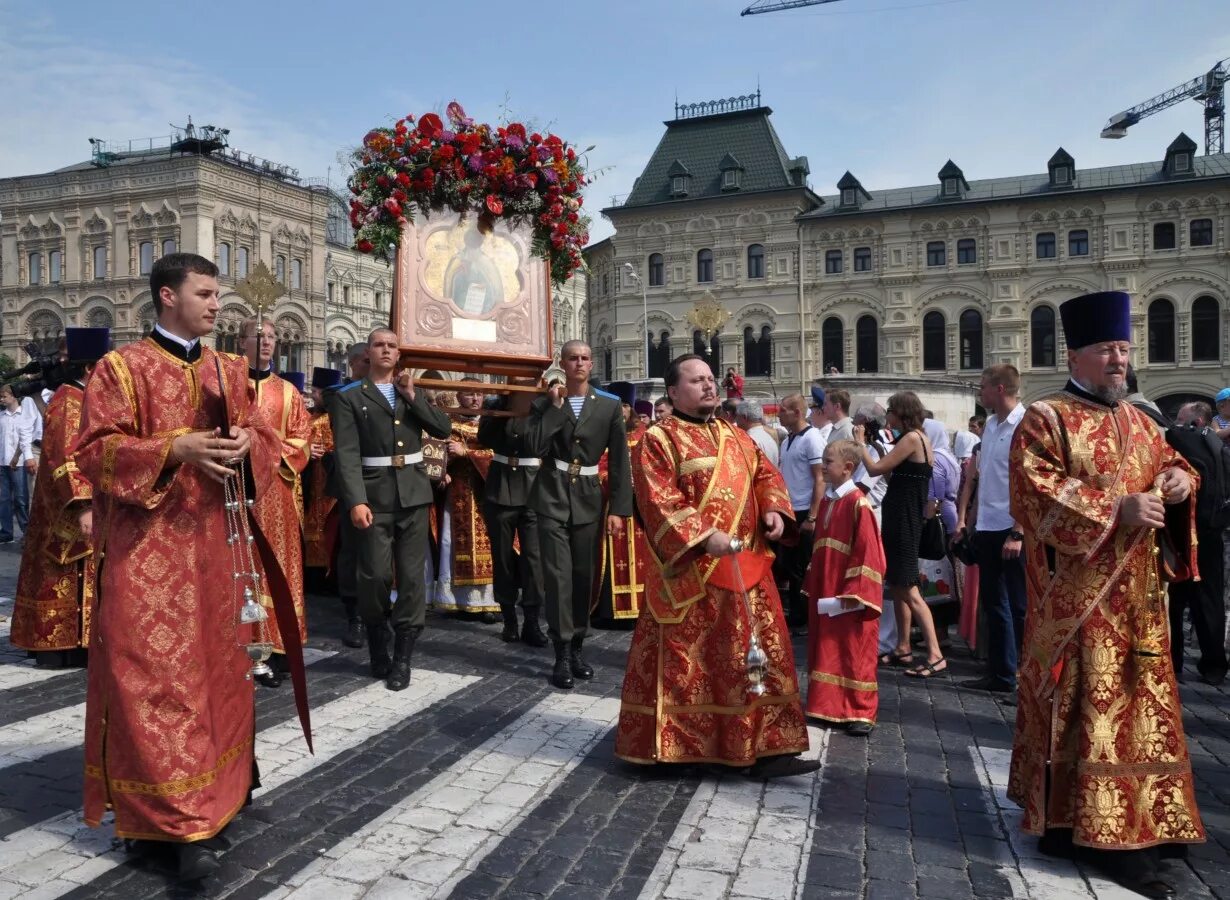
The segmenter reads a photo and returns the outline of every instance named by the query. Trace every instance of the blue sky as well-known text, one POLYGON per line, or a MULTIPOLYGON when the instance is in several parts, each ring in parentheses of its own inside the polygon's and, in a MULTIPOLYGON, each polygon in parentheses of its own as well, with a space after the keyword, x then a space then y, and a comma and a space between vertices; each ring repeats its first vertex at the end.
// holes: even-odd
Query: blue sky
MULTIPOLYGON (((740 18, 746 0, 584 0, 556 4, 504 2, 358 4, 321 0, 168 4, 122 0, 0 0, 0 177, 45 171, 88 158, 88 137, 116 140, 169 134, 168 123, 192 119, 230 128, 234 147, 298 167, 305 176, 345 178, 339 154, 372 126, 460 101, 471 115, 490 122, 511 116, 552 130, 581 147, 595 145, 589 163, 605 170, 590 189, 586 206, 594 212, 628 191, 662 134, 677 95, 683 103, 750 92, 759 84, 788 153, 810 157, 812 187, 826 194, 848 168, 871 190, 936 182, 935 174, 950 156, 971 179, 1038 172, 1061 143, 1083 167, 1156 159, 1181 129, 1203 145, 1202 108, 1190 100, 1136 126, 1120 141, 1101 140, 1098 133, 1108 116, 1197 75, 1230 53, 1230 6, 1222 0, 849 0, 801 10, 740 18)), ((596 216, 594 240, 611 232, 608 223, 596 216)))

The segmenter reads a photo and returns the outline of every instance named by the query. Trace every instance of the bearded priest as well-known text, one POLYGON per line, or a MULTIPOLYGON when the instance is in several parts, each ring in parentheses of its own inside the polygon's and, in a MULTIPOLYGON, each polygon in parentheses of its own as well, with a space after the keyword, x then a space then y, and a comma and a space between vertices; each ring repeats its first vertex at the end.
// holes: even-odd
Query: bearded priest
POLYGON ((1152 421, 1125 400, 1131 333, 1131 302, 1124 292, 1102 292, 1067 301, 1059 308, 1067 344, 1070 378, 1064 390, 1031 404, 1015 433, 1011 451, 1012 513, 1024 530, 1028 604, 1019 679, 1018 709, 1008 795, 1024 808, 1023 830, 1040 836, 1041 852, 1085 859, 1147 898, 1175 895, 1161 862, 1206 839, 1198 810, 1170 648, 1164 581, 1196 577, 1193 471, 1169 446, 1152 421))

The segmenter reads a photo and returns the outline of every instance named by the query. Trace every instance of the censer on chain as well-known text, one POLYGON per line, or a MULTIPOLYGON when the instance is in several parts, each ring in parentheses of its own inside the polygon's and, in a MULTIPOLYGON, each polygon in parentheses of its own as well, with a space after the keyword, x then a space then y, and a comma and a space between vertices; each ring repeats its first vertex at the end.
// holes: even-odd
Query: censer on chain
MULTIPOLYGON (((748 694, 758 697, 765 693, 765 681, 768 671, 768 658, 761 645, 759 637, 759 630, 737 560, 732 560, 732 565, 744 604, 748 620, 750 633, 748 649, 745 658, 745 667, 748 684, 748 694)), ((744 549, 744 541, 736 537, 730 540, 730 548, 736 556, 744 549)))
POLYGON ((240 460, 235 463, 236 473, 224 482, 224 505, 227 527, 227 543, 232 553, 233 587, 240 599, 238 621, 239 626, 251 626, 250 639, 242 645, 253 664, 248 677, 270 674, 271 670, 267 663, 274 649, 269 630, 268 613, 259 601, 261 586, 261 573, 256 565, 253 551, 254 539, 248 521, 248 512, 255 502, 246 496, 245 478, 246 461, 240 460))

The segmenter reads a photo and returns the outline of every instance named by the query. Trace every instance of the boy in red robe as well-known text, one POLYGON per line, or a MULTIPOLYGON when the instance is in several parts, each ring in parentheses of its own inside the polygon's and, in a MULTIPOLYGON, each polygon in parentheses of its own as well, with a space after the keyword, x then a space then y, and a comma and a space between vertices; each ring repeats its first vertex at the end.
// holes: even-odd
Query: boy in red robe
POLYGON ((809 631, 807 716, 844 725, 850 735, 867 736, 875 724, 878 705, 877 665, 878 621, 882 608, 882 578, 885 567, 883 547, 873 510, 851 477, 860 460, 858 446, 851 440, 836 440, 825 448, 822 464, 827 488, 818 512, 813 554, 803 587, 809 600, 809 631))

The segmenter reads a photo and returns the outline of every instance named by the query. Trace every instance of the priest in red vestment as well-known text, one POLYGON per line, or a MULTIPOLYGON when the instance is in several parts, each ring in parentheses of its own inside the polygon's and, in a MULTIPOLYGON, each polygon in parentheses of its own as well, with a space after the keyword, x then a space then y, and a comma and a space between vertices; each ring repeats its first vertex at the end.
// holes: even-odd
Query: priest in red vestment
POLYGON ((309 411, 310 416, 309 463, 303 474, 304 514, 304 565, 308 578, 314 583, 321 583, 332 568, 337 529, 335 509, 337 500, 328 494, 328 469, 324 458, 333 451, 334 443, 330 420, 326 406, 325 392, 341 384, 342 373, 331 368, 315 367, 312 374, 311 385, 312 407, 309 411))
POLYGON ((712 416, 719 403, 714 375, 702 357, 687 354, 671 362, 665 378, 675 414, 648 429, 632 467, 636 505, 651 541, 651 562, 647 569, 646 605, 637 621, 627 663, 615 751, 618 756, 633 763, 711 763, 743 769, 754 777, 775 777, 815 771, 820 763, 798 758, 809 744, 790 639, 771 571, 772 555, 768 542, 798 536, 783 479, 744 432, 712 416), (752 690, 747 655, 754 632, 767 659, 760 696, 752 690))
POLYGON ((837 440, 826 445, 822 465, 827 488, 818 510, 812 556, 803 587, 809 602, 809 633, 807 715, 831 723, 844 725, 849 734, 867 737, 875 724, 878 707, 877 659, 885 558, 877 521, 870 503, 852 479, 862 457, 857 444, 850 440, 837 440))
MULTIPOLYGON (((302 398, 302 385, 272 373, 272 360, 277 341, 274 325, 270 319, 248 318, 242 325, 243 348, 249 367, 248 377, 257 407, 277 433, 281 444, 281 456, 277 478, 271 482, 270 491, 256 511, 262 530, 285 569, 292 595, 301 643, 306 642, 306 624, 302 554, 302 497, 301 474, 308 464, 311 435, 310 417, 302 398)), ((274 646, 273 656, 269 662, 270 672, 256 676, 260 684, 276 688, 287 669, 283 639, 269 605, 269 627, 274 646)))
POLYGON ((95 558, 90 540, 78 521, 89 508, 93 489, 68 456, 79 432, 85 378, 96 362, 109 349, 109 328, 68 328, 65 332, 69 380, 57 389, 45 411, 40 463, 43 472, 35 482, 16 592, 10 640, 13 645, 33 652, 40 667, 58 668, 71 665, 85 665, 89 640, 91 608, 95 587, 95 558))
POLYGON ((1070 300, 1060 307, 1071 377, 1064 390, 1031 404, 1017 429, 1011 449, 1012 514, 1024 527, 1028 602, 1008 796, 1024 808, 1023 830, 1043 836, 1039 847, 1044 853, 1082 856, 1145 897, 1174 896, 1161 859, 1204 840, 1170 652, 1164 579, 1196 578, 1193 474, 1146 416, 1125 400, 1131 333, 1131 300, 1124 292, 1104 292, 1070 300))
MULTIPOLYGON (((203 877, 218 867, 211 842, 244 805, 254 784, 254 695, 246 646, 254 629, 239 622, 242 590, 233 578, 235 545, 228 545, 223 483, 236 477, 233 462, 245 460, 256 507, 279 476, 281 440, 250 401, 246 361, 202 346, 201 338, 212 331, 219 306, 216 265, 195 254, 173 253, 157 260, 149 277, 158 319, 152 335, 104 356, 86 384, 82 428, 74 457, 79 470, 93 485, 93 534, 101 565, 91 639, 85 730, 84 819, 96 827, 110 808, 119 837, 178 843, 178 875, 187 881, 203 877)), ((261 592, 273 593, 291 659, 301 721, 308 734, 301 651, 284 574, 258 527, 254 533, 261 592)))
MULTIPOLYGON (((625 528, 617 535, 604 527, 602 539, 602 565, 597 575, 597 584, 591 614, 597 620, 634 623, 643 604, 648 548, 645 531, 636 513, 625 519, 625 528)), ((633 459, 647 428, 636 414, 636 386, 629 382, 611 382, 605 389, 620 399, 627 433, 627 451, 633 459)), ((608 468, 609 449, 599 460, 599 478, 605 500, 609 498, 608 468)))

